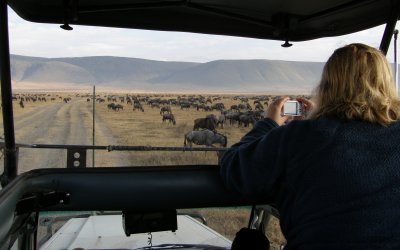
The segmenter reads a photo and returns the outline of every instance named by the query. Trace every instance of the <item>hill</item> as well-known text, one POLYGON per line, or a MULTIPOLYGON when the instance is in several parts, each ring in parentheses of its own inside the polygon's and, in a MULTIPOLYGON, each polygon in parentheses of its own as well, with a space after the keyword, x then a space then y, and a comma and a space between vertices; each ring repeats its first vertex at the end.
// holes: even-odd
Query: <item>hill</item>
POLYGON ((212 91, 245 93, 256 92, 284 92, 291 93, 296 92, 309 93, 318 82, 324 63, 316 62, 302 62, 267 60, 220 60, 203 63, 158 61, 134 58, 103 56, 68 58, 46 58, 11 55, 11 71, 14 87, 32 86, 34 82, 42 87, 67 86, 90 86, 111 87, 115 89, 153 91, 167 91, 172 92, 176 91, 191 92, 195 91, 214 92, 212 91))

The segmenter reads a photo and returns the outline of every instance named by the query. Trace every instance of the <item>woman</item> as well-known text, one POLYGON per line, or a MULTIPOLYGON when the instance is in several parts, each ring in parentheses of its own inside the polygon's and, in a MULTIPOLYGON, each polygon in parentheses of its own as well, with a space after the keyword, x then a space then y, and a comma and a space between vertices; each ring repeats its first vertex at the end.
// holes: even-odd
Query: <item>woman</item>
POLYGON ((315 98, 316 102, 315 106, 305 99, 298 99, 303 103, 304 109, 310 112, 306 120, 295 120, 283 125, 290 117, 281 116, 281 110, 287 98, 280 98, 267 108, 265 119, 258 122, 253 129, 221 157, 221 176, 227 187, 245 195, 266 195, 275 203, 281 215, 281 228, 287 240, 287 249, 400 249, 400 121, 400 102, 397 96, 389 64, 383 54, 376 49, 362 44, 352 44, 336 50, 325 65, 315 98))

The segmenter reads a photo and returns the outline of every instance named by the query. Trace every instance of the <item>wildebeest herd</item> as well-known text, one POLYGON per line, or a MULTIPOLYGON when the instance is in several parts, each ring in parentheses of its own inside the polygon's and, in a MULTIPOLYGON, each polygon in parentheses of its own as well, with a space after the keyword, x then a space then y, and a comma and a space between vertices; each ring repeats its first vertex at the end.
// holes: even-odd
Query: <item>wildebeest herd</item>
POLYGON ((175 125, 179 123, 181 113, 185 111, 194 112, 205 112, 204 116, 193 120, 193 129, 190 131, 183 131, 184 142, 184 146, 192 147, 193 144, 202 145, 212 147, 216 144, 226 148, 228 139, 224 132, 225 127, 228 126, 232 128, 237 127, 247 128, 253 126, 256 122, 264 117, 264 110, 269 104, 273 100, 274 96, 254 96, 250 97, 242 96, 216 96, 186 95, 178 96, 173 98, 160 95, 127 95, 123 96, 109 96, 102 98, 97 98, 98 103, 107 100, 108 104, 106 104, 109 110, 118 111, 124 110, 123 104, 131 108, 125 109, 134 111, 139 110, 143 112, 147 109, 154 110, 158 110, 161 118, 161 123, 167 125, 175 125), (179 109, 179 113, 178 118, 176 113, 179 109))
POLYGON ((66 97, 62 97, 62 96, 58 94, 54 95, 47 93, 46 94, 42 93, 24 93, 22 94, 14 94, 12 97, 13 100, 18 102, 19 107, 24 108, 27 104, 28 103, 45 103, 48 101, 52 101, 61 100, 66 103, 68 103, 72 99, 70 96, 66 97))
MULTIPOLYGON (((150 111, 154 114, 155 112, 159 113, 162 126, 172 128, 181 123, 185 123, 185 127, 181 132, 184 139, 184 147, 192 147, 193 144, 202 145, 209 147, 219 146, 226 147, 228 143, 228 135, 227 131, 237 128, 241 128, 247 130, 254 126, 255 122, 263 118, 265 109, 275 97, 270 95, 250 96, 231 96, 227 95, 223 96, 185 95, 166 95, 158 94, 149 95, 139 94, 133 95, 126 94, 124 95, 97 95, 94 99, 98 105, 105 105, 107 112, 134 112, 140 111, 145 115, 150 111), (188 123, 188 117, 194 117, 192 121, 188 123), (195 113, 195 116, 187 115, 195 113), (190 125, 190 130, 186 125, 190 125)), ((42 102, 58 100, 67 103, 71 100, 71 96, 56 96, 48 94, 21 94, 13 97, 23 109, 27 102, 42 102)), ((85 99, 89 106, 93 100, 93 96, 89 94, 84 95, 75 95, 85 99)))

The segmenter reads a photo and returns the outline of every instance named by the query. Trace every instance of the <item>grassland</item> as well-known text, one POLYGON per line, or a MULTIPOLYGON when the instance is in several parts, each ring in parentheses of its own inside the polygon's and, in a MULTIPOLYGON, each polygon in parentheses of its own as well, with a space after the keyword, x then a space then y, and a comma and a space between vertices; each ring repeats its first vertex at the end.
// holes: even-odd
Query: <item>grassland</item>
MULTIPOLYGON (((161 146, 182 147, 184 142, 184 134, 193 129, 193 121, 197 118, 201 118, 211 114, 219 115, 219 111, 206 112, 193 109, 182 109, 178 106, 171 106, 171 108, 176 120, 176 125, 166 122, 162 122, 162 117, 159 108, 152 108, 144 104, 144 112, 138 111, 133 111, 131 107, 125 106, 124 110, 116 112, 108 109, 106 104, 96 105, 97 114, 103 122, 107 124, 119 144, 137 146, 141 145, 146 146, 161 146)), ((217 157, 216 153, 210 152, 206 153, 202 152, 190 152, 140 152, 132 153, 132 165, 137 165, 141 166, 145 165, 208 164, 217 164, 217 157)), ((228 140, 228 146, 238 141, 251 128, 225 125, 224 129, 217 130, 227 136, 228 140)), ((225 106, 230 107, 234 101, 230 98, 223 98, 225 106)), ((171 98, 171 96, 166 96, 162 98, 171 98)))

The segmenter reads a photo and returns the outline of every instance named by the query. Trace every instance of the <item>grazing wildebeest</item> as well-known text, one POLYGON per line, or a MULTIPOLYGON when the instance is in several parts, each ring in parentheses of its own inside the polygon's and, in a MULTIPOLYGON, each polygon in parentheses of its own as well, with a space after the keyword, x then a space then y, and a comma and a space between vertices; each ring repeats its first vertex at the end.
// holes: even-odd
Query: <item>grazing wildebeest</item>
POLYGON ((249 124, 252 124, 254 127, 254 125, 256 121, 255 117, 253 115, 249 114, 243 114, 239 116, 239 125, 243 124, 244 127, 248 127, 249 124))
POLYGON ((171 113, 167 113, 169 114, 163 114, 162 120, 163 122, 167 120, 169 121, 170 124, 172 121, 173 125, 176 125, 176 121, 173 114, 171 113))
POLYGON ((111 108, 116 111, 119 111, 121 108, 123 111, 123 106, 119 104, 117 104, 113 106, 115 107, 111 108))
POLYGON ((137 109, 142 110, 140 111, 144 112, 144 108, 143 107, 140 103, 141 102, 134 102, 133 107, 133 111, 135 111, 137 109))
POLYGON ((196 107, 198 111, 201 109, 204 111, 211 111, 211 109, 212 111, 211 106, 203 104, 198 104, 200 105, 196 105, 198 106, 196 107))
POLYGON ((221 110, 225 109, 225 107, 223 103, 215 103, 217 104, 213 104, 211 107, 212 110, 216 109, 215 110, 223 111, 221 110))
POLYGON ((227 138, 226 136, 219 133, 215 133, 214 131, 209 130, 205 129, 207 130, 195 131, 191 131, 184 135, 184 146, 185 148, 188 143, 190 148, 192 147, 192 143, 199 145, 205 145, 209 147, 213 147, 213 144, 219 143, 222 147, 227 147, 227 138))
POLYGON ((210 115, 206 115, 206 119, 207 118, 213 119, 215 123, 217 123, 217 119, 218 120, 215 114, 208 114, 210 115))
POLYGON ((239 111, 238 105, 234 104, 236 105, 231 105, 230 109, 233 110, 239 111))
POLYGON ((150 103, 151 108, 160 108, 160 104, 157 102, 154 102, 150 103))
POLYGON ((164 106, 162 107, 161 107, 160 111, 160 115, 165 114, 163 113, 169 114, 167 113, 172 113, 171 108, 170 106, 164 106))
POLYGON ((229 120, 229 125, 233 125, 234 123, 239 121, 239 119, 240 113, 234 111, 230 111, 226 113, 225 116, 226 119, 229 120))
POLYGON ((220 125, 221 128, 224 128, 224 126, 226 119, 224 114, 220 114, 218 118, 216 123, 218 127, 220 125))
POLYGON ((191 105, 190 103, 180 103, 180 105, 181 109, 185 109, 184 108, 188 109, 192 106, 191 105))
POLYGON ((242 103, 238 105, 238 108, 241 110, 252 110, 252 107, 247 103, 242 103))
POLYGON ((194 120, 194 125, 193 130, 199 130, 200 128, 212 130, 210 131, 216 131, 217 124, 216 119, 215 119, 211 117, 207 117, 205 118, 198 118, 194 120))
POLYGON ((119 104, 111 103, 107 105, 107 106, 109 110, 111 109, 115 111, 119 111, 121 108, 123 111, 123 106, 119 104))
POLYGON ((255 107, 255 110, 262 110, 260 111, 264 110, 264 108, 262 104, 261 103, 257 103, 255 107))
POLYGON ((107 105, 107 107, 110 111, 110 109, 114 109, 115 105, 115 103, 111 103, 107 105))
POLYGON ((198 112, 200 109, 204 110, 206 105, 203 103, 199 104, 198 104, 196 108, 198 112))
POLYGON ((22 100, 20 100, 19 104, 21 108, 24 108, 24 104, 22 100))

